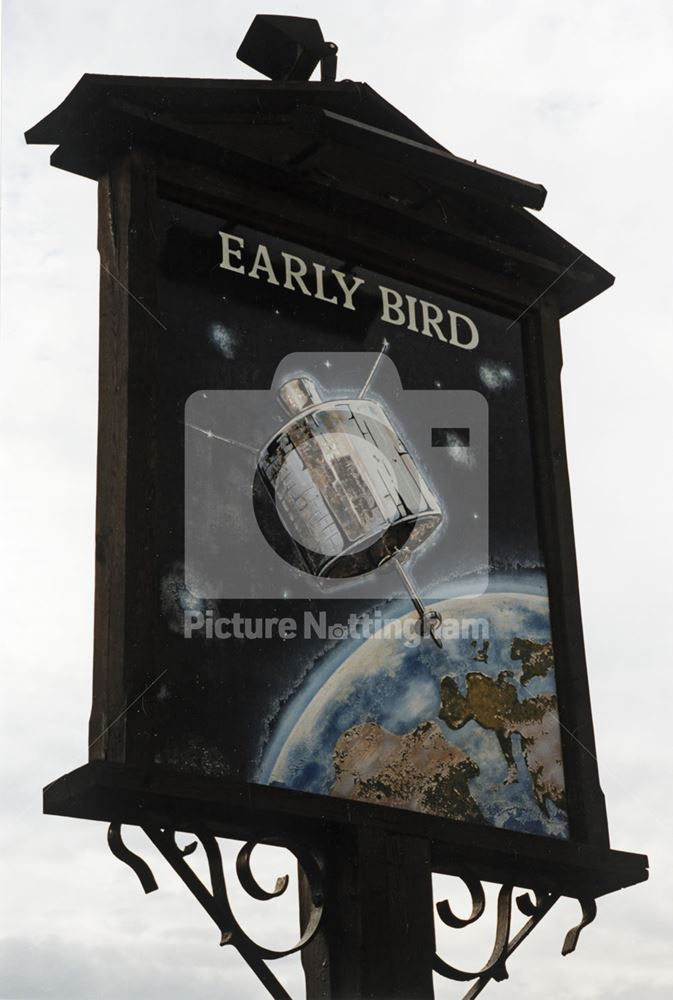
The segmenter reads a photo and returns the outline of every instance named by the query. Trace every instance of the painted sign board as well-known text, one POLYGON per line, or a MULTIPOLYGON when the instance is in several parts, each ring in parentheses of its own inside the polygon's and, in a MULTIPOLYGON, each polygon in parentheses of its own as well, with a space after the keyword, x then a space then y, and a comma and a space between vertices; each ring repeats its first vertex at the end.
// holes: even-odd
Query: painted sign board
POLYGON ((581 626, 561 405, 559 317, 609 285, 612 277, 577 252, 522 209, 531 187, 480 168, 470 190, 462 160, 457 194, 453 166, 440 193, 424 197, 426 161, 432 160, 433 184, 452 158, 404 118, 361 85, 168 81, 163 116, 148 118, 158 86, 141 80, 85 78, 65 104, 31 132, 32 141, 62 141, 51 162, 98 180, 101 311, 95 650, 89 765, 49 786, 44 803, 49 811, 139 824, 147 814, 177 830, 206 825, 218 834, 258 838, 289 829, 306 837, 330 824, 381 828, 428 841, 436 872, 474 862, 483 876, 596 894, 646 878, 645 858, 611 851, 597 770, 581 626), (318 115, 321 137, 306 148, 306 114, 294 128, 298 100, 335 109, 318 115), (343 150, 324 130, 358 131, 357 114, 376 139, 343 150), (414 169, 387 155, 398 140, 414 144, 414 169), (226 117, 227 133, 198 124, 206 114, 226 117), (89 124, 92 106, 102 118, 99 132, 89 124), (274 112, 259 119, 260 100, 274 112))
MULTIPOLYGON (((540 535, 522 328, 508 318, 363 268, 286 240, 162 199, 159 210, 158 287, 154 312, 161 326, 158 362, 160 608, 156 625, 157 661, 167 670, 132 721, 144 732, 149 760, 185 771, 362 801, 549 836, 568 837, 568 823, 548 586, 540 535), (317 576, 321 568, 292 561, 297 548, 336 552, 331 534, 306 539, 311 523, 344 526, 322 471, 348 490, 348 466, 363 440, 342 427, 362 424, 369 414, 330 400, 357 399, 374 364, 376 371, 360 407, 382 406, 435 498, 439 524, 416 544, 405 565, 423 599, 441 614, 441 648, 420 632, 415 611, 390 561, 365 561, 348 576, 317 576), (310 377, 323 403, 311 408, 317 434, 302 451, 306 427, 290 427, 276 387, 299 375, 310 377), (276 548, 272 528, 264 532, 265 482, 258 482, 260 462, 271 462, 264 442, 281 437, 274 503, 291 522, 276 548), (340 434, 346 448, 332 466, 328 458, 340 434), (324 444, 315 462, 307 450, 324 444), (328 423, 340 409, 345 421, 328 423)), ((382 445, 365 430, 375 476, 396 475, 382 445)), ((350 543, 369 533, 379 539, 396 513, 377 524, 362 516, 350 543)), ((350 509, 371 500, 369 492, 344 498, 350 509)), ((422 514, 414 511, 414 530, 424 536, 422 514)))

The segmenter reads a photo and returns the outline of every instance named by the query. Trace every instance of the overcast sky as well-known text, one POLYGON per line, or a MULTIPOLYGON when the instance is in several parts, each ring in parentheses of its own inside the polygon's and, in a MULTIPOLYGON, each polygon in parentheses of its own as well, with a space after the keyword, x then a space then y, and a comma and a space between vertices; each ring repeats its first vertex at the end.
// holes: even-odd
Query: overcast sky
MULTIPOLYGON (((542 218, 618 277, 615 287, 563 321, 565 409, 585 631, 601 773, 615 848, 650 853, 651 882, 599 901, 599 919, 584 932, 575 956, 560 958, 562 939, 578 915, 575 902, 562 901, 510 962, 510 981, 488 989, 503 1000, 670 997, 673 993, 671 721, 671 420, 671 141, 673 6, 663 0, 538 2, 355 2, 270 4, 276 12, 316 16, 340 49, 339 77, 366 81, 453 152, 545 185, 550 193, 542 218)), ((3 4, 2 515, 2 736, 3 884, 0 991, 1 1000, 118 998, 185 1000, 209 995, 251 1000, 266 993, 233 952, 217 948, 217 931, 161 860, 154 865, 161 891, 145 898, 132 874, 107 852, 104 825, 41 816, 41 786, 85 761, 91 673, 98 311, 95 184, 49 167, 49 148, 24 146, 22 133, 61 102, 83 73, 216 77, 253 77, 233 56, 258 4, 201 0, 8 0, 3 4)), ((288 936, 286 904, 240 901, 251 927, 270 944, 288 936)), ((441 939, 457 961, 486 960, 491 940, 470 951, 460 935, 441 939)), ((300 966, 291 959, 280 974, 294 996, 302 996, 300 966)), ((452 984, 438 982, 437 997, 461 996, 452 984)))

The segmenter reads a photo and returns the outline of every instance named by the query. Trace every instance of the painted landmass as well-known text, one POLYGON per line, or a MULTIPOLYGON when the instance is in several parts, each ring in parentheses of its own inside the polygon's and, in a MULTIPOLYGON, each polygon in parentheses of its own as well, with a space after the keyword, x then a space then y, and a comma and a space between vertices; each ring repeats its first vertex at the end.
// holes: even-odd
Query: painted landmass
POLYGON ((464 751, 450 743, 444 736, 435 722, 427 720, 408 733, 397 735, 373 723, 358 724, 345 732, 338 741, 333 754, 335 781, 330 791, 332 795, 477 822, 483 821, 480 809, 470 792, 468 782, 479 773, 479 768, 464 751))
POLYGON ((406 647, 397 636, 377 633, 345 654, 336 649, 319 665, 301 702, 270 748, 261 781, 316 794, 328 794, 546 836, 569 837, 548 600, 546 596, 506 590, 444 601, 436 606, 446 622, 471 622, 470 628, 452 632, 441 649, 430 642, 406 647))
MULTIPOLYGON (((466 689, 464 695, 453 677, 445 676, 440 685, 441 702, 439 716, 451 729, 458 730, 471 721, 495 733, 508 769, 504 784, 512 784, 519 781, 518 767, 513 753, 512 740, 514 734, 520 736, 523 758, 531 777, 534 797, 540 809, 548 816, 547 802, 551 802, 565 810, 564 779, 559 733, 556 696, 546 694, 520 699, 516 685, 510 681, 514 673, 505 669, 496 678, 477 672, 467 673, 465 680, 466 689)), ((537 657, 535 669, 539 671, 541 658, 537 657)), ((514 639, 513 650, 516 644, 528 641, 514 639)))
POLYGON ((544 677, 553 670, 554 664, 552 642, 537 643, 529 639, 515 638, 512 643, 511 654, 512 660, 521 661, 522 665, 522 671, 519 683, 525 685, 535 677, 544 677))

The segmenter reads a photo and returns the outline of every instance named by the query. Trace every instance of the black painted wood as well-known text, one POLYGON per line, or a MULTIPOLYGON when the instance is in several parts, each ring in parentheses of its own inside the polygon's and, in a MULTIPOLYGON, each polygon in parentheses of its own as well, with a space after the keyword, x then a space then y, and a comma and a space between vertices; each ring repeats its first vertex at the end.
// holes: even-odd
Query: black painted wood
MULTIPOLYGON (((566 272, 579 255, 578 250, 519 205, 523 189, 540 203, 543 188, 475 166, 475 184, 433 181, 434 191, 404 158, 381 157, 379 131, 397 135, 403 141, 433 148, 453 162, 452 173, 471 170, 366 85, 345 81, 337 83, 189 80, 85 75, 59 107, 26 133, 27 142, 61 144, 51 158, 54 165, 96 179, 104 175, 111 159, 125 150, 143 145, 188 162, 206 164, 246 179, 253 178, 274 189, 300 188, 306 201, 327 199, 339 212, 344 201, 361 212, 383 219, 402 211, 407 228, 415 228, 419 219, 427 224, 435 214, 439 232, 427 225, 426 239, 450 238, 455 224, 467 214, 461 253, 470 257, 475 251, 508 264, 507 277, 517 280, 511 265, 515 260, 522 279, 529 280, 530 256, 558 278, 555 290, 562 316, 613 284, 613 276, 584 255, 566 272), (291 127, 296 114, 305 107, 346 117, 363 127, 362 141, 354 145, 330 140, 322 154, 314 140, 291 127), (421 182, 411 197, 407 183, 416 175, 421 182), (317 147, 305 158, 308 143, 317 147), (437 212, 437 199, 447 204, 437 212)), ((537 280, 538 294, 549 282, 537 280)))
MULTIPOLYGON (((326 880, 325 885, 325 917, 320 932, 302 954, 307 984, 307 1000, 353 1000, 357 998, 376 1000, 429 1000, 433 997, 432 966, 434 943, 431 852, 427 839, 390 833, 375 827, 360 826, 349 830, 340 829, 324 840, 326 880)), ((306 908, 306 889, 299 893, 302 915, 306 908)))
POLYGON ((55 815, 140 825, 149 817, 157 823, 190 832, 204 825, 214 834, 243 840, 295 836, 321 844, 342 827, 364 827, 416 838, 425 838, 430 842, 433 871, 454 875, 467 870, 478 877, 502 882, 511 881, 522 887, 555 890, 567 896, 601 895, 647 879, 647 857, 581 843, 470 824, 387 807, 271 787, 196 776, 156 766, 142 768, 112 762, 94 761, 52 782, 44 791, 44 812, 55 815))
POLYGON ((557 305, 552 295, 543 300, 528 319, 525 338, 531 420, 537 473, 538 505, 550 591, 549 595, 555 655, 562 667, 557 673, 557 686, 564 764, 570 780, 566 786, 572 839, 609 846, 607 817, 604 796, 600 787, 583 637, 570 491, 565 444, 561 390, 562 353, 557 305))
POLYGON ((158 562, 156 547, 157 355, 161 326, 153 315, 156 281, 156 262, 152 220, 156 204, 156 182, 153 161, 138 150, 113 161, 99 185, 100 324, 99 387, 93 700, 89 731, 89 758, 123 761, 133 756, 129 749, 127 727, 129 707, 152 680, 155 667, 153 628, 159 599, 158 562))

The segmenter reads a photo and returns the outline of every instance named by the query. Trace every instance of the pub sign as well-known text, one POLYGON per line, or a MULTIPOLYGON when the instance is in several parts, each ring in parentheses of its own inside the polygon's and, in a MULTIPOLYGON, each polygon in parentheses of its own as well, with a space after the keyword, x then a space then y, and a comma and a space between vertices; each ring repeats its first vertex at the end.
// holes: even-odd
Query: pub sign
MULTIPOLYGON (((59 143, 51 162, 98 182, 101 307, 94 681, 88 764, 47 788, 44 808, 55 813, 213 833, 253 839, 292 832, 317 841, 326 831, 376 829, 427 843, 432 871, 461 871, 587 899, 646 878, 646 858, 611 850, 596 763, 581 626, 560 395, 560 318, 611 285, 613 277, 537 219, 545 188, 455 157, 364 84, 297 77, 266 81, 188 80, 85 76, 61 106, 27 133, 28 142, 59 143)), ((314 51, 336 58, 321 35, 314 51)))

